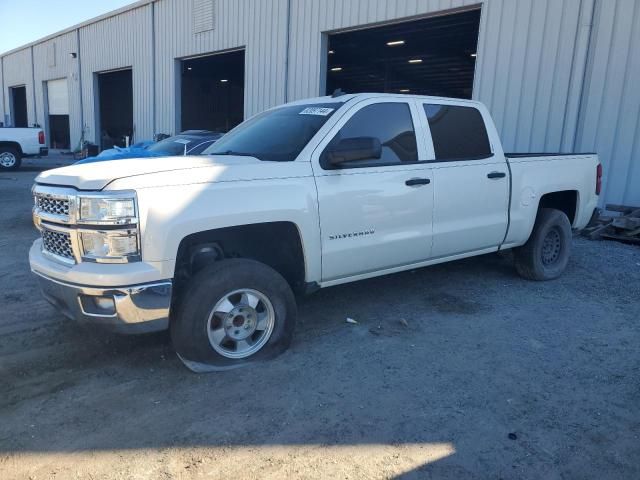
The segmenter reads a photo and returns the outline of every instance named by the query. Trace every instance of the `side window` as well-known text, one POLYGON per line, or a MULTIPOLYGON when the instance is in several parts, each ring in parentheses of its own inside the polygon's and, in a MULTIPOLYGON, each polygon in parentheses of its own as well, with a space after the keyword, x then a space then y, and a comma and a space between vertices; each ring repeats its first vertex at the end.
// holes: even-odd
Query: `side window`
POLYGON ((325 153, 340 144, 348 144, 363 138, 373 139, 380 144, 380 157, 366 158, 348 161, 341 163, 341 168, 360 167, 392 164, 406 162, 414 162, 418 160, 416 136, 410 109, 408 103, 380 103, 367 106, 355 113, 339 131, 327 147, 325 153))
POLYGON ((459 106, 431 104, 425 104, 424 107, 428 120, 434 145, 436 160, 443 161, 485 158, 492 155, 491 149, 485 125, 481 114, 476 108, 459 106))

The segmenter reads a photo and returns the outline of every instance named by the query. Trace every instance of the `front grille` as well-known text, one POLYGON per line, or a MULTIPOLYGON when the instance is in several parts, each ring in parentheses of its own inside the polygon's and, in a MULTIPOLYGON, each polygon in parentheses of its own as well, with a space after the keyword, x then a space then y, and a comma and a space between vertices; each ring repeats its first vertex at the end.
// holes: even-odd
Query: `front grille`
POLYGON ((56 215, 65 216, 69 216, 69 200, 66 198, 62 198, 36 194, 35 199, 36 207, 45 213, 56 215))
POLYGON ((42 231, 42 237, 44 250, 50 253, 67 259, 74 260, 74 257, 69 233, 57 232, 44 229, 42 231))

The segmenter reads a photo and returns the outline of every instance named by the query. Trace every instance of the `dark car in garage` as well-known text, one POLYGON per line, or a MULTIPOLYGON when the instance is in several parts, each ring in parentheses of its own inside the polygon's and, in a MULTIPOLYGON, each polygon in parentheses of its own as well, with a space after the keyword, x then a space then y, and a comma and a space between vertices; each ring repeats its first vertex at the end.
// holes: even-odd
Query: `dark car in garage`
POLYGON ((99 155, 81 160, 76 164, 91 163, 103 161, 133 158, 152 158, 172 156, 193 155, 199 155, 208 147, 224 135, 223 133, 204 130, 187 130, 177 135, 166 138, 157 142, 141 142, 133 145, 127 148, 114 147, 114 148, 102 151, 99 155))

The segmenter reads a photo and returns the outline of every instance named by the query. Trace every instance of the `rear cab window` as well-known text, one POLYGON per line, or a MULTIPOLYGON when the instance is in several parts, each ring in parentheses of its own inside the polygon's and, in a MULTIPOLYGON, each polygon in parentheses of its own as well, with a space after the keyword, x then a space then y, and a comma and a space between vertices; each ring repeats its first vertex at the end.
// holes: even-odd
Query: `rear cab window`
POLYGON ((428 121, 434 148, 436 161, 454 161, 483 159, 493 156, 485 124, 481 113, 477 108, 465 106, 440 104, 422 104, 428 121))

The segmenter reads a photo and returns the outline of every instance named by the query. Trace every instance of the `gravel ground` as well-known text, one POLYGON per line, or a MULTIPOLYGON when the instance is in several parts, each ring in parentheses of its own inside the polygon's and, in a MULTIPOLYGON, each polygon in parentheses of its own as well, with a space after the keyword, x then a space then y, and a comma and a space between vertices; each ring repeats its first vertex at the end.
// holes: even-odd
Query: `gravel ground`
POLYGON ((63 479, 332 478, 367 478, 640 479, 640 248, 611 242, 594 243, 576 237, 571 263, 562 279, 546 283, 531 283, 516 276, 508 256, 492 255, 327 289, 301 301, 297 336, 291 349, 273 362, 224 373, 196 375, 187 371, 173 353, 167 336, 120 337, 78 328, 42 300, 28 267, 27 250, 37 235, 30 220, 30 185, 44 159, 19 172, 0 174, 0 290, 0 479, 63 479), (357 326, 345 323, 347 316, 358 320, 357 326))

